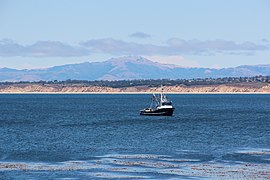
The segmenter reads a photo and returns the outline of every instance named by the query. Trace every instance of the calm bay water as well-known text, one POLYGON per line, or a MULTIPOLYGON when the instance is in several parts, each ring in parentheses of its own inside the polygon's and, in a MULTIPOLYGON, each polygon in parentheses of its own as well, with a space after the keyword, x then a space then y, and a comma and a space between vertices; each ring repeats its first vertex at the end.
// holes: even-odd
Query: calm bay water
POLYGON ((113 178, 166 179, 171 178, 182 179, 207 177, 211 179, 230 178, 250 179, 257 178, 266 179, 270 176, 270 95, 168 95, 173 102, 175 109, 174 117, 148 117, 139 115, 139 110, 150 105, 151 95, 0 95, 0 178, 5 179, 76 178, 94 179, 113 178), (257 174, 262 170, 264 174, 257 174), (238 172, 242 172, 243 176, 238 172))

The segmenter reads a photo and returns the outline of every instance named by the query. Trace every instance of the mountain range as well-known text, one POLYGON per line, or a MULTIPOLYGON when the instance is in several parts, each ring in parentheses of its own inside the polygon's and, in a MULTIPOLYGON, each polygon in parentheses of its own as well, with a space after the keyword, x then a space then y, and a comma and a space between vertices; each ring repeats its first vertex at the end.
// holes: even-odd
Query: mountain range
POLYGON ((137 57, 129 56, 127 57, 113 58, 103 62, 87 62, 76 64, 71 64, 42 69, 27 69, 21 70, 6 68, 0 68, 0 81, 38 81, 42 80, 46 81, 57 80, 65 80, 69 79, 78 80, 111 80, 144 79, 182 79, 203 78, 234 77, 248 77, 260 75, 266 76, 270 74, 270 64, 264 65, 246 65, 230 68, 215 69, 213 68, 188 68, 175 65, 157 63, 142 57, 137 57))

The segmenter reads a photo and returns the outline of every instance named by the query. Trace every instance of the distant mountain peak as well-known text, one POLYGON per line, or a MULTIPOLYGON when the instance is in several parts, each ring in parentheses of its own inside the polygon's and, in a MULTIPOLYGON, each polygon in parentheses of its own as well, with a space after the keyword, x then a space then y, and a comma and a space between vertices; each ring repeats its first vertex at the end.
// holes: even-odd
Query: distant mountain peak
MULTIPOLYGON (((129 64, 138 65, 144 66, 142 65, 149 66, 156 66, 160 67, 163 65, 149 60, 143 57, 139 56, 123 56, 125 57, 113 58, 111 59, 107 61, 107 62, 112 64, 115 68, 113 69, 119 69, 128 71, 128 67, 131 65, 129 64)), ((128 74, 130 73, 125 72, 128 74)))
POLYGON ((103 62, 86 62, 74 64, 68 64, 60 66, 56 66, 49 68, 39 69, 19 70, 7 68, 0 68, 0 81, 36 81, 43 80, 47 81, 54 80, 65 80, 69 79, 84 80, 113 80, 136 79, 182 79, 203 78, 210 77, 214 78, 221 77, 247 77, 261 75, 267 76, 270 75, 270 65, 257 65, 250 66, 246 65, 233 68, 224 68, 220 69, 208 68, 194 68, 180 67, 176 65, 157 63, 159 62, 154 62, 146 58, 139 56, 122 56, 124 57, 112 58, 103 62))
POLYGON ((108 62, 117 63, 125 63, 129 62, 138 63, 153 63, 153 62, 143 57, 139 56, 122 56, 124 57, 113 58, 108 60, 108 62))
MULTIPOLYGON (((172 64, 164 64, 157 62, 155 62, 141 56, 124 56, 122 57, 117 58, 113 58, 107 61, 111 63, 115 66, 122 67, 124 67, 129 63, 140 65, 143 65, 157 67, 163 69, 171 68, 170 69, 176 68, 180 68, 180 67, 180 66, 172 64)), ((181 68, 185 68, 183 67, 181 67, 181 68)))

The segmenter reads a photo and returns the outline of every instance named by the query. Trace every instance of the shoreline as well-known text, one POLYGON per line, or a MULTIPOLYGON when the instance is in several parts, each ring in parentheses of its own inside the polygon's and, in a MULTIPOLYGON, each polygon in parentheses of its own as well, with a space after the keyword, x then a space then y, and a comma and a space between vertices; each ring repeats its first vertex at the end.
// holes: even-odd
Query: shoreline
MULTIPOLYGON (((0 96, 2 93, 3 95, 14 94, 41 94, 39 95, 46 94, 68 94, 66 95, 71 94, 69 95, 83 94, 87 95, 88 94, 101 94, 99 95, 106 94, 143 94, 157 94, 162 92, 0 92, 0 96)), ((199 94, 197 95, 204 94, 210 94, 208 95, 214 94, 212 95, 219 94, 240 94, 238 95, 245 94, 262 94, 269 95, 270 93, 270 92, 164 92, 164 94, 199 94)))
POLYGON ((5 85, 0 86, 0 94, 150 94, 163 92, 167 94, 270 94, 270 84, 260 83, 242 83, 240 84, 236 84, 214 85, 202 85, 186 86, 182 85, 172 86, 152 87, 144 86, 120 87, 89 86, 81 85, 76 85, 72 84, 68 85, 55 84, 51 85, 27 84, 5 85))

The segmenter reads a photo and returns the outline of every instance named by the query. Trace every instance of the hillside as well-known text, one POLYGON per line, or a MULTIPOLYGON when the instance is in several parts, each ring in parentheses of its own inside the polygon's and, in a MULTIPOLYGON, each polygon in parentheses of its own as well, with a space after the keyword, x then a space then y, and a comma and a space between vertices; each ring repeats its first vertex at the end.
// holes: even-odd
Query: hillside
POLYGON ((88 62, 77 64, 72 64, 52 67, 45 69, 30 69, 20 70, 5 68, 0 69, 0 81, 41 81, 39 80, 47 81, 72 79, 81 80, 116 80, 139 79, 183 79, 202 78, 233 77, 248 77, 260 75, 266 76, 270 74, 270 65, 262 65, 250 66, 246 65, 233 68, 224 68, 220 69, 206 68, 186 68, 173 65, 160 64, 141 57, 122 57, 110 59, 104 62, 88 62))

